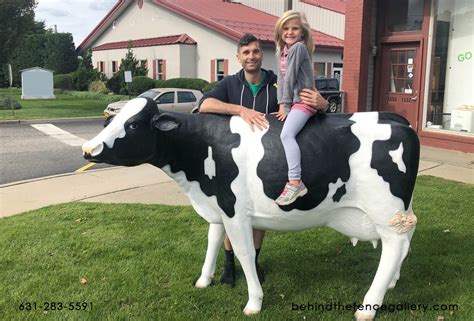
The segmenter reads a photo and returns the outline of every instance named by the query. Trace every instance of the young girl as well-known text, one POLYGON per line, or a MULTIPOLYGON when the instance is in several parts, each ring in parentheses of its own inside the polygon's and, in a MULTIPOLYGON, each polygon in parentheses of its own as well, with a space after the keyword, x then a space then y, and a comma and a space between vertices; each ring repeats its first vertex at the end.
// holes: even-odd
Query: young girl
POLYGON ((279 63, 277 89, 278 102, 280 106, 279 111, 276 115, 280 121, 285 121, 281 135, 282 140, 288 165, 288 181, 283 191, 276 201, 277 205, 287 205, 293 203, 297 198, 306 194, 307 190, 301 179, 301 152, 295 138, 311 116, 315 114, 316 110, 302 102, 298 94, 303 88, 314 88, 314 83, 312 62, 313 44, 310 27, 303 13, 291 10, 286 12, 278 19, 275 29, 275 35, 276 55, 279 63))

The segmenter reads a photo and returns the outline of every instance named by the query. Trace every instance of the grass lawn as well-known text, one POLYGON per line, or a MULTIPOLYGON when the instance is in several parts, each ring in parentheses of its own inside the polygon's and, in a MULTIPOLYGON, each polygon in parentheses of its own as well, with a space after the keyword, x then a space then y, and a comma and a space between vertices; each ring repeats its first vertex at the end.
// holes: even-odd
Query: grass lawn
MULTIPOLYGON (((116 205, 89 203, 68 203, 0 220, 0 320, 242 320, 246 320, 241 311, 247 300, 247 288, 240 266, 237 286, 232 289, 214 282, 208 289, 196 289, 191 286, 199 275, 206 248, 207 224, 195 214, 191 207, 151 205, 116 205), (39 306, 46 302, 63 302, 67 306, 61 311, 44 311, 39 306), (86 311, 68 311, 69 302, 92 302, 92 311, 88 305, 86 311), (19 311, 21 302, 37 302, 37 311, 19 311), (88 281, 81 285, 81 278, 88 281)), ((414 209, 419 221, 412 243, 411 250, 402 268, 400 280, 396 288, 387 292, 385 303, 427 304, 430 308, 436 304, 458 304, 458 311, 411 311, 379 312, 377 320, 436 320, 438 316, 444 316, 445 320, 472 320, 474 296, 473 279, 473 253, 474 243, 472 210, 474 206, 474 186, 424 176, 418 178, 414 202, 414 209)), ((382 246, 374 250, 369 242, 361 242, 354 248, 346 237, 328 228, 316 228, 300 233, 284 233, 268 232, 261 256, 261 263, 267 277, 263 286, 265 295, 262 313, 250 320, 351 320, 353 311, 292 311, 292 304, 318 303, 323 304, 361 302, 375 274, 382 246)), ((223 258, 220 252, 217 269, 220 276, 223 258)))
POLYGON ((20 120, 39 119, 62 118, 81 117, 98 116, 102 116, 104 110, 108 103, 106 101, 87 98, 82 98, 74 97, 71 95, 60 93, 56 95, 56 99, 21 100, 21 89, 10 89, 0 88, 0 100, 6 96, 11 96, 21 104, 23 108, 14 110, 14 114, 13 116, 11 110, 0 110, 0 120, 20 120))

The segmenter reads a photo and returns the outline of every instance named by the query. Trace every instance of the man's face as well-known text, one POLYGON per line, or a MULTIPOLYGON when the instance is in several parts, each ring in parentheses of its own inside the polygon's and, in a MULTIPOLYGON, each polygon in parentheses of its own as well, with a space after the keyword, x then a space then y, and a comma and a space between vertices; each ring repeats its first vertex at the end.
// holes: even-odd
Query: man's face
POLYGON ((239 62, 243 68, 246 72, 251 72, 260 70, 262 63, 263 57, 263 53, 258 42, 254 41, 240 48, 237 54, 237 58, 239 62))

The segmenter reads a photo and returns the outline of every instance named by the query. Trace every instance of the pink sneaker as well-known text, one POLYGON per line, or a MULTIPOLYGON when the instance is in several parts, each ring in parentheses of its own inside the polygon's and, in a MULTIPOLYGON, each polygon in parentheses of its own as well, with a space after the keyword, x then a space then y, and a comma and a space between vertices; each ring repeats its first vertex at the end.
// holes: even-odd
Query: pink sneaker
POLYGON ((275 202, 279 205, 288 205, 292 203, 299 197, 301 197, 307 194, 307 189, 303 183, 302 182, 298 185, 292 185, 288 183, 286 184, 284 189, 283 191, 280 195, 275 202))

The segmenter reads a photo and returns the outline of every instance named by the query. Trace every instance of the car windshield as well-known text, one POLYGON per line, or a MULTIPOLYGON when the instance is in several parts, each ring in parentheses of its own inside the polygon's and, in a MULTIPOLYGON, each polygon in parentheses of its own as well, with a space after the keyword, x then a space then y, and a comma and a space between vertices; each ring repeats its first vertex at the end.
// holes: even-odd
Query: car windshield
POLYGON ((151 91, 147 91, 143 93, 138 96, 140 98, 149 98, 154 100, 160 93, 160 92, 151 91))

